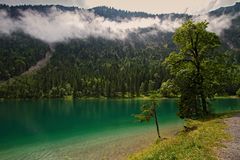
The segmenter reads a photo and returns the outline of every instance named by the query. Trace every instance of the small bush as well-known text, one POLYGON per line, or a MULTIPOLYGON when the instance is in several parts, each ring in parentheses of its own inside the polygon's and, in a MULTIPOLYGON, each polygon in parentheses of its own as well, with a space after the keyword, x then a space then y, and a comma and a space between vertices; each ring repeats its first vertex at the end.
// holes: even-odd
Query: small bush
POLYGON ((236 93, 236 95, 240 97, 240 88, 239 88, 236 93))
POLYGON ((164 97, 173 97, 177 96, 178 92, 178 90, 174 84, 174 82, 170 80, 166 80, 168 81, 162 83, 160 90, 161 95, 164 97))

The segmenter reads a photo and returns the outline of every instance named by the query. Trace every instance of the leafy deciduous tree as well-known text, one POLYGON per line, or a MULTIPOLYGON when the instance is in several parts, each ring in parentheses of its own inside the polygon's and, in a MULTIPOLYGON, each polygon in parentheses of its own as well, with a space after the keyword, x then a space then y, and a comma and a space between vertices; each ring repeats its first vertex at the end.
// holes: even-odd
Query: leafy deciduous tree
POLYGON ((180 90, 180 104, 179 102, 180 111, 179 113, 181 118, 186 118, 198 116, 202 113, 205 115, 208 113, 207 104, 207 98, 213 97, 222 84, 220 81, 224 72, 224 68, 223 64, 219 63, 215 50, 220 44, 219 39, 215 33, 209 32, 207 30, 208 22, 196 22, 196 23, 191 20, 186 22, 179 28, 176 31, 173 38, 174 42, 179 49, 179 53, 174 52, 170 54, 168 58, 166 58, 165 63, 170 71, 171 74, 176 85, 180 90))

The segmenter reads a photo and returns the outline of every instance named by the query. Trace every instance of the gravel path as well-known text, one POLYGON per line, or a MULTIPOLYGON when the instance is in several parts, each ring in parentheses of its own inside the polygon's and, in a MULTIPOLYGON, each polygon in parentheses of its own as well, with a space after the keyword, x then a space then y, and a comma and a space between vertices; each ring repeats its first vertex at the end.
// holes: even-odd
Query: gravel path
POLYGON ((240 114, 238 114, 234 116, 229 118, 226 118, 224 121, 228 126, 227 132, 230 133, 233 138, 233 140, 229 142, 224 142, 225 147, 220 150, 219 153, 219 159, 222 160, 240 160, 240 114))

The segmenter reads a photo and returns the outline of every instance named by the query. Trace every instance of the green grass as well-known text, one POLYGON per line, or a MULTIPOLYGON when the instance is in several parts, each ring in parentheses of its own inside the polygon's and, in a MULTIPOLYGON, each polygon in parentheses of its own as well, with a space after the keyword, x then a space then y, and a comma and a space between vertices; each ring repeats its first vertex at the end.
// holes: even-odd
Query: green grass
POLYGON ((204 120, 192 120, 186 121, 186 126, 191 127, 195 127, 196 129, 188 132, 184 131, 179 132, 179 134, 171 138, 163 140, 157 142, 147 149, 141 152, 135 154, 129 157, 130 160, 215 160, 217 159, 215 150, 220 147, 224 146, 220 143, 223 141, 230 140, 231 136, 225 132, 226 125, 224 123, 222 119, 231 116, 237 112, 232 112, 226 114, 216 115, 211 117, 204 120))

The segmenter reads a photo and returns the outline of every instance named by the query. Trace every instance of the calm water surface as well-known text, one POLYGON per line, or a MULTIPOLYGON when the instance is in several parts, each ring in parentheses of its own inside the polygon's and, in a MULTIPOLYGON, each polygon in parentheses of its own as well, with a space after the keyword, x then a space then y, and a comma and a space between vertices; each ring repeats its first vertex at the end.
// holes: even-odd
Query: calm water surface
MULTIPOLYGON (((134 134, 148 131, 155 128, 154 123, 139 123, 133 118, 133 114, 139 113, 139 108, 142 104, 149 103, 149 101, 135 100, 75 100, 71 101, 57 100, 35 100, 17 101, 12 100, 10 101, 0 101, 0 159, 27 159, 31 157, 30 159, 39 159, 34 153, 43 148, 55 148, 61 146, 70 146, 73 142, 77 142, 83 149, 91 145, 99 144, 122 137, 134 135, 134 134)), ((162 129, 173 126, 181 125, 184 122, 176 116, 177 111, 176 100, 172 99, 164 99, 159 101, 159 108, 158 112, 159 122, 162 129)), ((211 109, 215 112, 223 112, 240 109, 240 99, 217 99, 211 103, 211 109)), ((55 159, 48 157, 44 159, 55 159)))

